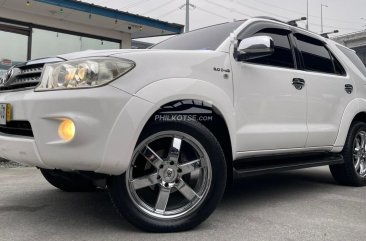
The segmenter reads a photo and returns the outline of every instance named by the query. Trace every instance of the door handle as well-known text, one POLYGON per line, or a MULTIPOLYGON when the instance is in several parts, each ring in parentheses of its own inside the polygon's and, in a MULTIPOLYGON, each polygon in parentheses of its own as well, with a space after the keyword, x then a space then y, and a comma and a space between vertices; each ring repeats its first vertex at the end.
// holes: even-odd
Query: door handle
POLYGON ((301 78, 294 78, 292 82, 292 85, 298 90, 302 90, 302 89, 305 85, 305 80, 301 78))
POLYGON ((351 94, 353 91, 353 86, 350 84, 346 84, 345 86, 345 90, 347 94, 351 94))

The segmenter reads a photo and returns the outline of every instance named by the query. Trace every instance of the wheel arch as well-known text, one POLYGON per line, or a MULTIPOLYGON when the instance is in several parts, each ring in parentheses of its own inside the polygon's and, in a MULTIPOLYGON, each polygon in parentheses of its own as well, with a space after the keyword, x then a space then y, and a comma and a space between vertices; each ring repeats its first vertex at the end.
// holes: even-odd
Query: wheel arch
POLYGON ((366 100, 364 99, 355 99, 349 103, 346 108, 342 117, 337 138, 336 139, 332 152, 341 152, 345 143, 349 130, 352 124, 356 121, 361 121, 366 123, 366 100))
POLYGON ((214 128, 206 124, 205 126, 212 131, 222 145, 227 156, 228 170, 231 170, 232 162, 235 150, 234 119, 234 111, 232 99, 228 94, 218 87, 208 82, 200 80, 183 78, 166 79, 155 82, 139 90, 130 101, 123 109, 117 119, 107 143, 106 149, 101 167, 96 171, 116 175, 121 174, 126 171, 133 153, 133 150, 141 133, 151 121, 155 114, 159 112, 161 108, 173 102, 185 100, 196 100, 208 103, 212 106, 213 113, 217 118, 220 123, 222 128, 214 128), (224 139, 220 135, 218 129, 223 133, 224 139), (117 159, 116 156, 123 157, 122 161, 117 159), (124 146, 116 145, 116 142, 124 144, 124 146), (121 133, 126 133, 122 138, 121 133))

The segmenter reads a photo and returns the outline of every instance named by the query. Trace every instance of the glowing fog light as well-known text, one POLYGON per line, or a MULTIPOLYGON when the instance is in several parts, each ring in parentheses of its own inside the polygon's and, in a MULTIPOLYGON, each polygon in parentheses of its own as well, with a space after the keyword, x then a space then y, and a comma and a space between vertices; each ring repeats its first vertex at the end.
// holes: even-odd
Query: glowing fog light
POLYGON ((59 136, 62 140, 67 141, 69 141, 73 139, 75 135, 75 126, 72 120, 66 119, 64 121, 63 119, 59 126, 58 131, 59 136))

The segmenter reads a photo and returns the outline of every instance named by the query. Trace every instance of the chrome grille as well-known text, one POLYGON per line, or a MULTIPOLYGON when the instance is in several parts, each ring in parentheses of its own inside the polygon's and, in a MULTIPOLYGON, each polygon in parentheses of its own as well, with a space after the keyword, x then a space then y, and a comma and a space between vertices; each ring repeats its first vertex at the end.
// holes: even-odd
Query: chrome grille
POLYGON ((4 79, 0 85, 0 91, 23 90, 21 89, 32 88, 38 85, 42 72, 44 64, 40 63, 41 64, 27 65, 18 65, 11 68, 8 71, 4 78, 4 79))

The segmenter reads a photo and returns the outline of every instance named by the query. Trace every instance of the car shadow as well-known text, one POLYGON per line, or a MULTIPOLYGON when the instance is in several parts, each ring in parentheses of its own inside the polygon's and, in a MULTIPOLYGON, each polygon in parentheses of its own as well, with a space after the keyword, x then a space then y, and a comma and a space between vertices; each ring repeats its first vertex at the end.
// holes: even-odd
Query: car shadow
POLYGON ((274 202, 279 202, 294 199, 300 199, 305 196, 312 195, 317 191, 327 189, 327 190, 338 189, 339 187, 332 177, 328 168, 323 167, 321 168, 315 168, 292 171, 282 172, 271 174, 252 177, 243 178, 235 180, 231 186, 228 186, 223 198, 220 208, 247 208, 245 206, 260 205, 269 201, 274 202))
MULTIPOLYGON (((22 220, 30 224, 39 222, 39 220, 47 220, 48 226, 56 227, 62 226, 64 230, 80 229, 85 228, 86 231, 91 228, 98 229, 102 227, 108 227, 108 231, 123 232, 141 232, 127 222, 127 220, 119 217, 112 205, 107 191, 103 190, 91 193, 71 193, 63 192, 48 185, 46 188, 38 189, 35 187, 25 195, 22 193, 12 193, 11 199, 8 199, 10 206, 4 206, 0 209, 0 213, 9 212, 18 212, 22 213, 22 220)), ((224 195, 223 200, 218 207, 218 212, 229 210, 243 210, 254 207, 258 208, 269 203, 275 203, 303 197, 309 195, 314 195, 314 191, 318 191, 326 187, 328 189, 337 188, 329 172, 325 169, 312 169, 280 173, 240 179, 235 181, 233 185, 227 189, 224 195)), ((206 221, 194 231, 212 229, 211 225, 206 221)))
POLYGON ((42 220, 47 219, 47 225, 54 227, 63 226, 65 230, 80 229, 84 227, 88 229, 93 227, 97 229, 101 227, 108 227, 108 229, 112 229, 124 231, 137 231, 137 229, 131 225, 123 218, 121 218, 114 208, 110 200, 107 190, 99 190, 95 192, 86 193, 74 193, 64 192, 51 186, 45 189, 32 191, 32 195, 28 194, 25 198, 23 193, 12 195, 11 205, 3 206, 0 209, 0 213, 13 212, 19 212, 22 217, 22 220, 28 223, 37 223, 40 218, 42 220), (29 211, 33 213, 28 215, 29 211))

